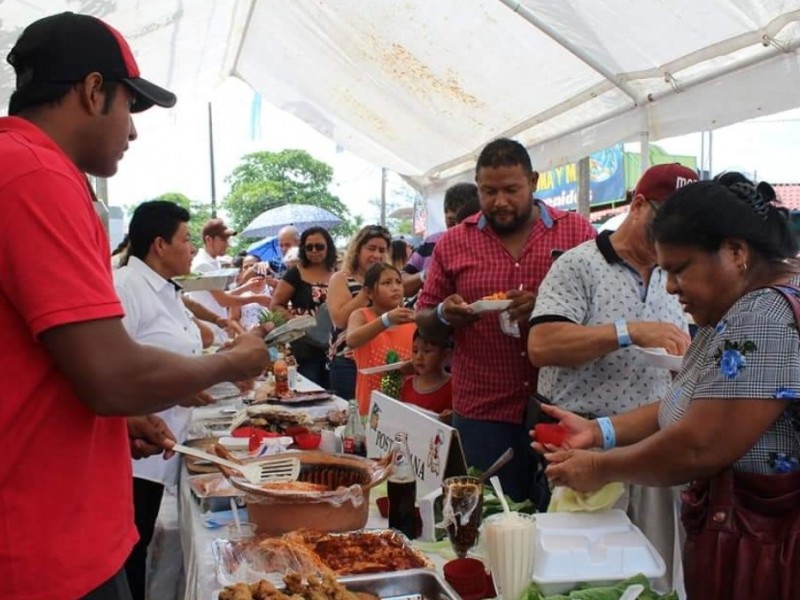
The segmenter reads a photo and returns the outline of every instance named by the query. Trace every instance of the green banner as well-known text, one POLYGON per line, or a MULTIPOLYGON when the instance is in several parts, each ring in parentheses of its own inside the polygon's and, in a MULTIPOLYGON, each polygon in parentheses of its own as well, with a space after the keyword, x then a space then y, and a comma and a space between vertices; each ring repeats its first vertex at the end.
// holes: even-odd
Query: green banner
MULTIPOLYGON (((673 163, 679 163, 693 169, 697 170, 697 157, 688 155, 674 155, 666 153, 663 149, 652 143, 649 148, 649 159, 650 165, 673 163)), ((640 171, 641 159, 639 153, 624 152, 624 158, 625 186, 626 190, 630 190, 634 188, 641 174, 640 171)))

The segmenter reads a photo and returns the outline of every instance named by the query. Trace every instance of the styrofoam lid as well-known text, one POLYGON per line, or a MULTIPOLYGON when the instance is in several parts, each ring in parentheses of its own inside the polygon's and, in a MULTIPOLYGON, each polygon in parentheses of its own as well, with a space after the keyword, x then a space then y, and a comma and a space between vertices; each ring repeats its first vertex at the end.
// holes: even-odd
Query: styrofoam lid
POLYGON ((625 513, 619 509, 592 513, 547 513, 536 516, 536 544, 533 580, 537 583, 611 581, 622 580, 640 573, 649 578, 661 577, 666 569, 663 559, 639 529, 633 525, 625 513))

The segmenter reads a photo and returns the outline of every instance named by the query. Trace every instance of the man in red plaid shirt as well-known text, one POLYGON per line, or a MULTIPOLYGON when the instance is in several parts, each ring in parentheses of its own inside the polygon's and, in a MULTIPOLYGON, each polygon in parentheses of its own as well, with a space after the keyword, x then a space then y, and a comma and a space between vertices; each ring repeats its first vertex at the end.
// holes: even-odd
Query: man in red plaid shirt
POLYGON ((499 472, 503 486, 512 498, 520 500, 531 496, 534 466, 530 459, 528 432, 524 426, 525 408, 536 387, 537 371, 527 358, 526 344, 529 319, 539 285, 552 263, 554 252, 564 251, 596 236, 595 230, 583 216, 551 208, 533 197, 539 174, 533 171, 528 151, 520 144, 508 139, 496 139, 483 149, 477 161, 476 176, 482 211, 445 233, 437 243, 417 305, 419 326, 431 332, 452 333, 455 343, 452 361, 454 424, 461 436, 468 464, 484 471, 508 447, 514 448, 514 459, 499 472), (494 312, 476 314, 468 304, 502 291, 511 302, 506 314, 494 312))

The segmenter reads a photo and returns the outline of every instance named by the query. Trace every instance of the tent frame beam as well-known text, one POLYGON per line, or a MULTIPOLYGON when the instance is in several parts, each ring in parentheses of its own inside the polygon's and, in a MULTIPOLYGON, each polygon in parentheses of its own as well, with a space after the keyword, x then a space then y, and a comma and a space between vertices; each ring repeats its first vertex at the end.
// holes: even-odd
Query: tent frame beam
POLYGON ((570 43, 552 27, 537 17, 532 11, 517 0, 498 0, 503 4, 516 13, 582 62, 601 75, 610 83, 628 97, 636 107, 639 103, 639 99, 635 90, 622 81, 618 77, 599 62, 594 59, 590 54, 579 49, 570 43))

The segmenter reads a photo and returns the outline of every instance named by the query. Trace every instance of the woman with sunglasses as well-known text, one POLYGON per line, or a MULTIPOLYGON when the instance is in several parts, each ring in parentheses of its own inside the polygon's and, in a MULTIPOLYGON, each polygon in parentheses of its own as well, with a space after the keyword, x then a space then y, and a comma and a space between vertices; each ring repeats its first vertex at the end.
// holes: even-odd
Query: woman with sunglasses
POLYGON ((364 275, 367 269, 373 264, 386 261, 391 241, 391 235, 386 228, 374 225, 364 227, 356 234, 349 244, 342 261, 342 269, 334 274, 330 280, 328 303, 333 329, 329 355, 330 363, 330 384, 337 396, 349 400, 355 398, 355 393, 357 369, 350 350, 346 347, 346 330, 349 317, 355 310, 368 306, 369 300, 367 292, 363 289, 364 275))
MULTIPOLYGON (((279 282, 273 294, 271 305, 271 311, 279 308, 290 309, 293 315, 317 314, 326 302, 328 294, 328 284, 335 269, 336 251, 333 239, 324 227, 312 227, 302 232, 298 253, 299 263, 287 271, 279 282)), ((298 372, 323 388, 328 388, 327 354, 327 344, 316 342, 312 336, 307 335, 291 344, 292 351, 298 363, 298 372)))

